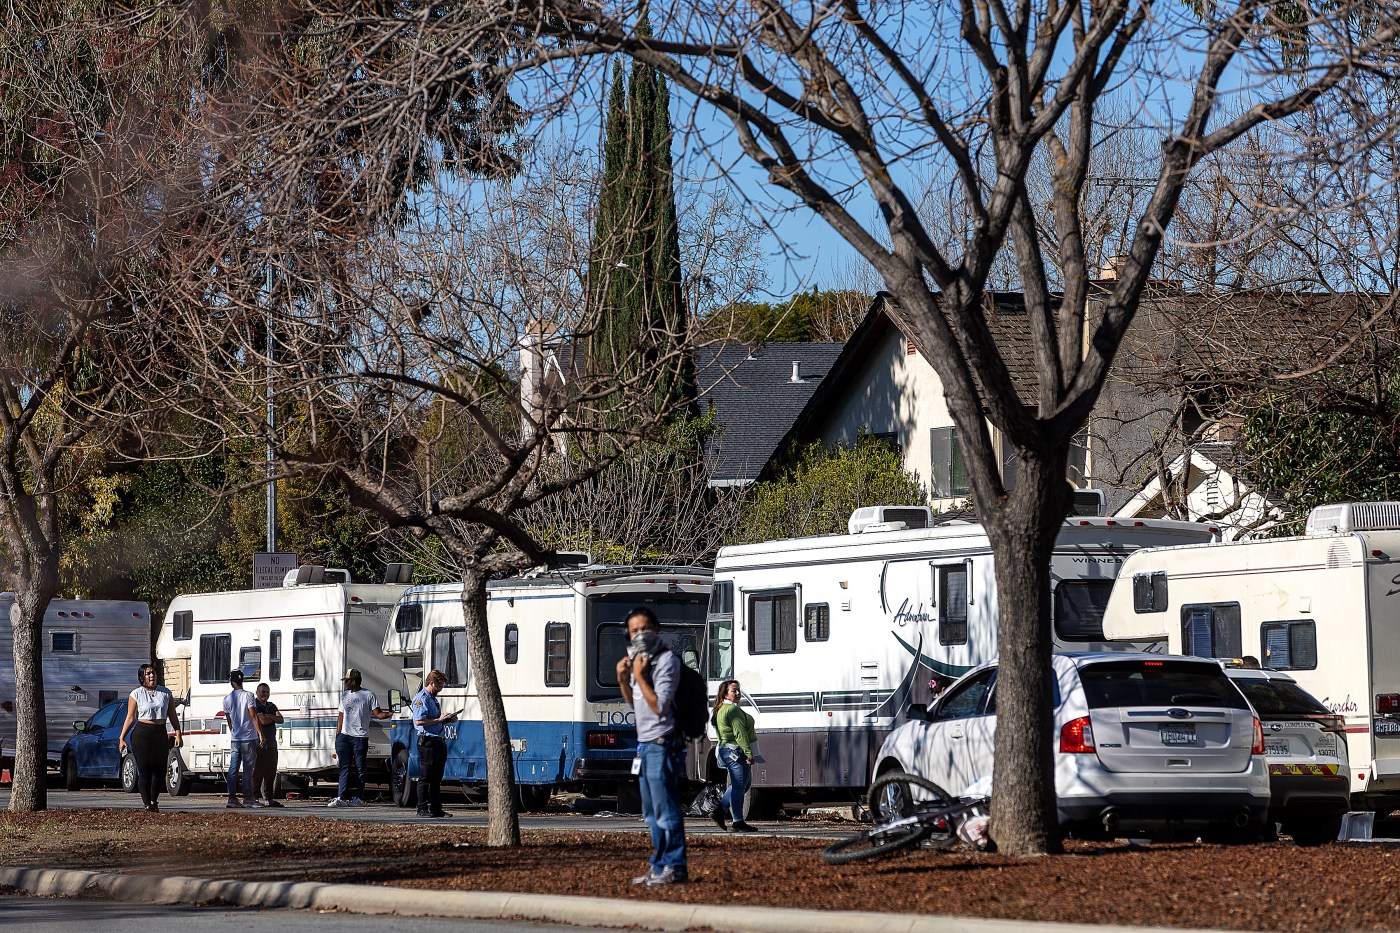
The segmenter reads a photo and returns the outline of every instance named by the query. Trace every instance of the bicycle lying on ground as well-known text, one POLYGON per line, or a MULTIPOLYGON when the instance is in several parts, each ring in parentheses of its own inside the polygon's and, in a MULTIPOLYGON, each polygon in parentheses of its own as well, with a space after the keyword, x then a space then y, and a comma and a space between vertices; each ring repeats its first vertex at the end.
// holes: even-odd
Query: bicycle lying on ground
POLYGON ((989 798, 984 796, 955 797, 931 781, 901 771, 879 777, 870 787, 868 808, 873 825, 869 829, 827 847, 821 855, 827 864, 838 865, 881 856, 918 845, 943 849, 961 840, 981 850, 989 849, 990 841, 986 833, 989 798))

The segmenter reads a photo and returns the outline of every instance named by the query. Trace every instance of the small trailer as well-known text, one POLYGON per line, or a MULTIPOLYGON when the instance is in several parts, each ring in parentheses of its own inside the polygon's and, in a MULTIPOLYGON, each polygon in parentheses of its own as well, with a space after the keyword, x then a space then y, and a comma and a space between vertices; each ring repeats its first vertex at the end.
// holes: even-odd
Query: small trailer
MULTIPOLYGON (((98 709, 126 695, 137 686, 138 666, 150 662, 152 633, 149 606, 143 602, 118 600, 79 600, 53 599, 46 610, 42 630, 42 655, 47 733, 47 760, 50 768, 59 768, 61 753, 76 721, 89 719, 98 709)), ((0 618, 6 619, 4 636, 0 638, 0 761, 7 767, 14 761, 16 687, 12 640, 8 622, 16 594, 0 592, 0 618)))
MULTIPOLYGON (((590 794, 609 794, 634 782, 629 773, 637 743, 633 710, 622 704, 614 668, 629 646, 624 620, 633 608, 646 605, 658 615, 666 642, 695 670, 700 671, 705 610, 711 582, 710 570, 690 567, 592 566, 574 569, 545 571, 488 583, 487 618, 495 664, 509 722, 515 779, 522 808, 540 810, 556 787, 575 786, 590 794)), ((461 584, 413 587, 403 595, 385 632, 384 653, 403 658, 405 682, 391 730, 395 800, 401 807, 413 804, 418 767, 415 731, 408 706, 426 669, 438 668, 448 677, 437 698, 443 712, 458 712, 459 721, 443 726, 448 748, 444 781, 469 786, 486 782, 486 758, 478 695, 467 660, 461 584)))
POLYGON ((1158 641, 1171 653, 1221 658, 1253 657, 1265 669, 1285 671, 1345 722, 1353 800, 1358 808, 1384 810, 1400 807, 1400 502, 1323 505, 1310 512, 1303 536, 1142 550, 1127 559, 1107 606, 1104 623, 1107 636, 1132 642, 1158 641))
MULTIPOLYGON (((230 691, 229 674, 235 666, 243 672, 245 689, 251 692, 264 681, 286 721, 278 727, 279 777, 302 788, 313 779, 334 778, 338 770, 333 747, 344 672, 351 667, 361 670, 364 687, 374 692, 380 705, 387 708, 389 690, 401 683, 400 661, 384 656, 380 643, 393 606, 407 587, 399 584, 326 583, 314 567, 284 587, 176 596, 167 611, 157 645, 165 682, 179 702, 185 744, 171 752, 167 777, 169 793, 185 794, 195 779, 223 779, 229 764, 230 740, 221 704, 230 691)), ((371 719, 368 766, 373 776, 388 763, 389 749, 386 724, 371 719)))

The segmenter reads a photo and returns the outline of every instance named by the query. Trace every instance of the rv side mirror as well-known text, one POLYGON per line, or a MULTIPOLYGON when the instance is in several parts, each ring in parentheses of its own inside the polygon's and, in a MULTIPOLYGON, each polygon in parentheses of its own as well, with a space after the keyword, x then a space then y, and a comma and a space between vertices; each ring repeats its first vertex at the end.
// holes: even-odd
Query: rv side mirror
POLYGON ((402 693, 396 688, 391 688, 388 692, 388 702, 391 709, 397 714, 401 709, 403 704, 402 693))
POLYGON ((927 705, 920 703, 911 703, 908 708, 906 714, 908 719, 913 720, 923 720, 927 719, 927 705))
POLYGON ((73 728, 75 733, 83 733, 86 731, 87 721, 73 721, 73 728))

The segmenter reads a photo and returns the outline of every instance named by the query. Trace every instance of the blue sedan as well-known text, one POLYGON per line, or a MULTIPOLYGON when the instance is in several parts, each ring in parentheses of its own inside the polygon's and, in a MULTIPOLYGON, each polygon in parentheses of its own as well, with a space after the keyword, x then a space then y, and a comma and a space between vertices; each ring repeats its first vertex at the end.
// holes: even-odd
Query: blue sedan
POLYGON ((80 789, 83 781, 117 782, 124 791, 133 793, 137 790, 135 761, 130 752, 124 756, 119 753, 120 732, 127 712, 127 698, 100 708, 89 720, 74 722, 75 733, 66 743, 62 752, 61 773, 65 789, 72 791, 80 789))

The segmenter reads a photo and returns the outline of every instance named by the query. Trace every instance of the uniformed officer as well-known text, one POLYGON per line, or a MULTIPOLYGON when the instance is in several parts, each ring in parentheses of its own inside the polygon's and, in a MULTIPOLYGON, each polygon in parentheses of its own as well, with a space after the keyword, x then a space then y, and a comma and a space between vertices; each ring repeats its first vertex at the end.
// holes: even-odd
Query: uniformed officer
POLYGON ((446 683, 446 676, 439 670, 433 669, 426 676, 423 689, 416 694, 412 702, 412 715, 417 734, 419 770, 417 797, 417 816, 439 818, 451 816, 442 808, 440 788, 446 757, 446 745, 443 735, 443 724, 456 721, 457 713, 442 714, 436 696, 446 683))

